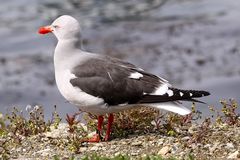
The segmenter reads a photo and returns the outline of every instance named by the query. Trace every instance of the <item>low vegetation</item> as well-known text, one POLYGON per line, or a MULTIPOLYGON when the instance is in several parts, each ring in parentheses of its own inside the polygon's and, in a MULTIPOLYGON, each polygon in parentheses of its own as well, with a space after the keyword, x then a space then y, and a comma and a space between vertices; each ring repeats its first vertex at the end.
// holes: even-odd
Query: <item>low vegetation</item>
POLYGON ((0 159, 6 159, 22 157, 28 158, 39 157, 48 157, 56 160, 64 158, 67 159, 100 160, 104 159, 125 160, 138 158, 139 159, 153 160, 164 159, 176 159, 180 158, 191 159, 195 159, 232 157, 235 158, 240 156, 239 150, 240 134, 240 115, 237 113, 238 105, 235 100, 230 99, 229 101, 224 100, 220 102, 222 106, 222 110, 217 110, 212 106, 209 107, 209 112, 211 112, 211 116, 202 118, 202 113, 196 110, 194 103, 192 106, 192 113, 186 116, 181 116, 171 113, 164 113, 160 111, 144 107, 121 112, 115 115, 115 120, 113 126, 112 141, 95 144, 89 144, 85 142, 86 138, 90 135, 95 132, 95 129, 97 117, 93 115, 87 114, 80 112, 71 116, 67 114, 66 119, 67 123, 63 123, 57 112, 56 105, 51 120, 46 121, 43 112, 43 107, 39 106, 27 106, 25 112, 19 111, 16 107, 9 113, 4 115, 0 113, 0 159), (78 117, 83 117, 80 121, 78 117))

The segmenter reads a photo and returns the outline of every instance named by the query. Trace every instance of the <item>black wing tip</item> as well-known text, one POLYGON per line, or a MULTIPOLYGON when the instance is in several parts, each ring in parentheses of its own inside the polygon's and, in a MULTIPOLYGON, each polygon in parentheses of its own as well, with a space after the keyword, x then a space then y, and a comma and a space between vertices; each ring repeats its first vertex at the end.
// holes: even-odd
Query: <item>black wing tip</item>
POLYGON ((202 96, 207 96, 211 95, 211 93, 207 91, 202 91, 202 96))

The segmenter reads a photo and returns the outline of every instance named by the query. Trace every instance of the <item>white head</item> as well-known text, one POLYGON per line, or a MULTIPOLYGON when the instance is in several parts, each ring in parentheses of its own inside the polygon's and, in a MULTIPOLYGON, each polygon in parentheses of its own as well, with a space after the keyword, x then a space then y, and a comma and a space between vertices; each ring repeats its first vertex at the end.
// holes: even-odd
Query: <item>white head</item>
POLYGON ((79 23, 76 19, 68 15, 63 15, 56 19, 51 25, 47 26, 41 27, 38 32, 41 34, 46 34, 51 32, 56 36, 58 40, 76 39, 79 39, 80 37, 80 31, 81 31, 79 23))

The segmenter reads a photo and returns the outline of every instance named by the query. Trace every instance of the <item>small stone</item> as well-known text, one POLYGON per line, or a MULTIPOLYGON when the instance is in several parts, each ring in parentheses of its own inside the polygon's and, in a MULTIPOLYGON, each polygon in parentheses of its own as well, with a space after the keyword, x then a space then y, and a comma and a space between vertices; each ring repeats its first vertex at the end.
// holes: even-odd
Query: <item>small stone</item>
POLYGON ((97 143, 95 144, 94 145, 94 146, 99 147, 103 147, 104 146, 103 143, 97 143))
POLYGON ((82 147, 78 150, 80 150, 80 152, 84 152, 87 151, 87 147, 82 147))
POLYGON ((236 159, 240 157, 239 151, 235 151, 235 152, 229 154, 228 159, 236 159))
POLYGON ((140 141, 136 141, 131 144, 133 146, 141 146, 142 144, 142 142, 140 141))
POLYGON ((133 156, 137 156, 139 154, 136 152, 132 152, 131 155, 133 156))
POLYGON ((233 143, 227 143, 225 148, 231 150, 229 149, 234 149, 234 147, 233 143))
POLYGON ((120 155, 120 152, 116 152, 114 155, 116 156, 120 155))
POLYGON ((160 155, 165 155, 170 152, 171 148, 169 146, 165 146, 157 153, 160 155))
POLYGON ((64 123, 61 123, 59 124, 57 129, 54 128, 54 126, 51 126, 50 129, 52 131, 46 132, 44 134, 45 136, 49 138, 63 138, 67 137, 68 133, 67 130, 68 132, 68 124, 64 123))
POLYGON ((215 143, 211 148, 211 145, 208 147, 211 154, 212 153, 218 148, 219 148, 219 142, 215 143))
POLYGON ((99 149, 98 146, 93 146, 93 147, 89 149, 92 151, 97 151, 99 149))
POLYGON ((173 146, 172 147, 171 153, 174 154, 177 152, 178 148, 178 146, 177 148, 178 144, 176 144, 173 146))
POLYGON ((204 148, 210 148, 211 146, 211 144, 208 144, 204 145, 204 148))
POLYGON ((186 136, 182 138, 183 141, 187 141, 191 138, 188 136, 186 136))
POLYGON ((159 144, 157 145, 162 145, 164 143, 164 139, 159 139, 157 143, 159 144))

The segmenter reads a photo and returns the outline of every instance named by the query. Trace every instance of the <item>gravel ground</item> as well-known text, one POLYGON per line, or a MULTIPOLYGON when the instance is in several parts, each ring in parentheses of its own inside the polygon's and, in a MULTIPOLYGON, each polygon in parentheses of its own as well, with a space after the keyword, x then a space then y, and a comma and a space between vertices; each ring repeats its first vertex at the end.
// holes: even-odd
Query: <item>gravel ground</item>
MULTIPOLYGON (((69 146, 65 147, 69 141, 68 125, 64 123, 61 123, 58 128, 48 132, 34 136, 21 138, 21 144, 14 147, 9 151, 10 158, 15 159, 52 159, 55 155, 63 159, 67 159, 72 156, 78 159, 90 154, 96 153, 101 156, 113 157, 120 154, 127 155, 132 159, 139 159, 147 155, 160 155, 163 157, 175 157, 178 159, 186 159, 192 157, 195 159, 240 159, 240 127, 234 126, 230 126, 223 124, 221 125, 211 126, 204 132, 199 133, 201 129, 201 125, 193 125, 190 127, 185 129, 181 129, 179 136, 168 136, 157 133, 158 132, 139 135, 134 134, 130 135, 126 138, 116 138, 108 142, 92 143, 81 143, 77 153, 71 152, 69 146)), ((4 149, 0 147, 1 151, 4 149)))

